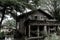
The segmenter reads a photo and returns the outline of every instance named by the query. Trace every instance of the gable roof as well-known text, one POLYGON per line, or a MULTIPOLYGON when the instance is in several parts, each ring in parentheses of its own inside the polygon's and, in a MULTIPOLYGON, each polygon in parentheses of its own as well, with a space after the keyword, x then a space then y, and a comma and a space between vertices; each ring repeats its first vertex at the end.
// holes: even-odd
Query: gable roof
POLYGON ((47 13, 40 9, 36 9, 38 10, 34 10, 27 13, 24 13, 17 17, 20 19, 26 17, 27 17, 36 11, 38 11, 42 13, 48 17, 49 19, 53 19, 53 16, 47 13))

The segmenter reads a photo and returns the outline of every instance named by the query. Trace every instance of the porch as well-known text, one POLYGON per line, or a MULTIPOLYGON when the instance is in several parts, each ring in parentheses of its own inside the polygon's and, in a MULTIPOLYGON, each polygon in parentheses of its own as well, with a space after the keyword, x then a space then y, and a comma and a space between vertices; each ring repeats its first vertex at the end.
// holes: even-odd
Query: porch
POLYGON ((28 23, 30 24, 25 28, 25 32, 26 36, 25 39, 28 40, 43 40, 47 37, 52 35, 51 34, 57 33, 58 30, 60 26, 60 24, 58 23, 52 22, 54 23, 48 22, 39 21, 41 22, 36 21, 34 22, 29 21, 28 23))

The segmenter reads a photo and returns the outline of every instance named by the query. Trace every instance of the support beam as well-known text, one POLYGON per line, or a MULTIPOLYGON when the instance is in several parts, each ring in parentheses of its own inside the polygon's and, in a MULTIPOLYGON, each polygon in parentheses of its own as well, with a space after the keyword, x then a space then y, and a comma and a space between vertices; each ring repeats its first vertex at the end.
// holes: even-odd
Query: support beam
MULTIPOLYGON (((39 37, 39 33, 40 35, 39 30, 39 25, 37 28, 37 33, 38 37, 39 37)), ((39 40, 39 38, 38 39, 39 40)))
POLYGON ((29 38, 30 36, 30 24, 29 26, 29 38))
POLYGON ((19 29, 19 22, 17 22, 17 26, 16 29, 19 29))
POLYGON ((48 25, 48 35, 50 35, 50 27, 48 25))
POLYGON ((47 26, 45 24, 44 29, 45 34, 47 34, 47 26))
POLYGON ((37 34, 39 38, 39 25, 37 28, 37 34))
POLYGON ((26 26, 25 28, 25 36, 26 34, 26 26))

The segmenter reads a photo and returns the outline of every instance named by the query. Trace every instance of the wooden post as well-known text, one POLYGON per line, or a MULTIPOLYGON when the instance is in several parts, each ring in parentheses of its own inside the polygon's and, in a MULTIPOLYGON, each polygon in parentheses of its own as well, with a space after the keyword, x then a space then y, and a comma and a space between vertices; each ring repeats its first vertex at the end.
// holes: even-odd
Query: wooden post
POLYGON ((37 34, 39 38, 39 25, 37 28, 37 34))
POLYGON ((25 40, 27 40, 26 31, 26 26, 25 29, 25 40))
POLYGON ((45 24, 44 29, 45 34, 47 34, 47 26, 45 24))
POLYGON ((30 36, 30 24, 29 26, 29 38, 30 36))
POLYGON ((25 36, 26 34, 26 26, 25 28, 25 36))
POLYGON ((48 35, 50 35, 50 27, 48 25, 48 35))
MULTIPOLYGON (((37 34, 39 38, 39 25, 37 28, 37 34)), ((38 40, 39 40, 39 39, 38 38, 38 40)))

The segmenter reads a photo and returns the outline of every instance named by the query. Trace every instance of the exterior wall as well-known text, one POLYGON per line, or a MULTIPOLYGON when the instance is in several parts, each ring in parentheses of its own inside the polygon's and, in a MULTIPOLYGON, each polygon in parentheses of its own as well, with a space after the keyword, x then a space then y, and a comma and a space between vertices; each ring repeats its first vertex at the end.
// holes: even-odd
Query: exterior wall
POLYGON ((35 20, 36 15, 37 16, 37 20, 41 20, 48 19, 48 17, 42 13, 41 13, 37 11, 35 12, 29 16, 30 19, 35 20))

